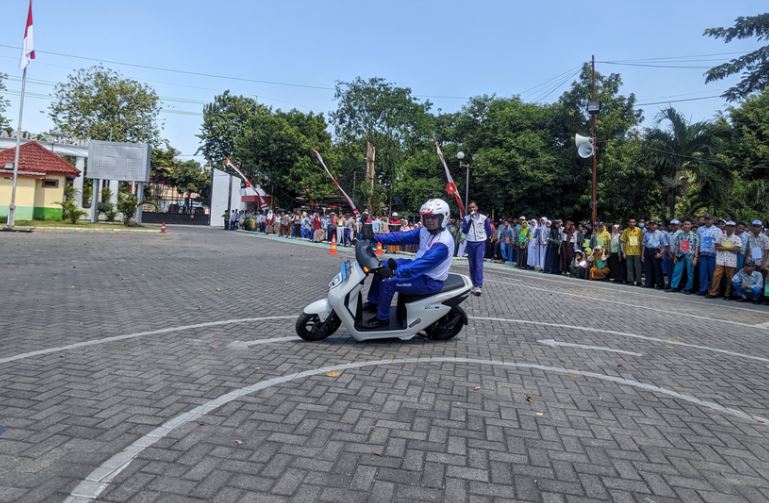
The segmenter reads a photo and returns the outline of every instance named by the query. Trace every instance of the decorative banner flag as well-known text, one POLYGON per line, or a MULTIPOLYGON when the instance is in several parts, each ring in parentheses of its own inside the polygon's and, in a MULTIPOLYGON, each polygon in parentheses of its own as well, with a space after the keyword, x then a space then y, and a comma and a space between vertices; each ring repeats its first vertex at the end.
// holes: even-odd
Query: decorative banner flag
POLYGON ((23 44, 20 63, 20 69, 25 70, 29 63, 36 58, 34 49, 33 36, 32 0, 29 1, 28 13, 26 23, 24 34, 23 44))
POLYGON ((459 208, 460 216, 464 219, 465 213, 465 208, 461 198, 458 192, 457 187, 451 175, 443 153, 438 142, 435 141, 436 150, 445 170, 445 173, 448 181, 445 188, 448 195, 453 196, 459 208))
POLYGON ((256 196, 261 210, 265 210, 269 207, 266 202, 255 188, 253 188, 250 182, 236 165, 232 161, 225 157, 224 163, 225 167, 230 167, 244 180, 245 184, 245 195, 250 196, 256 196))
POLYGON ((331 179, 333 184, 335 185, 352 209, 353 212, 356 217, 360 217, 360 212, 355 205, 352 200, 347 194, 341 187, 330 171, 327 167, 320 154, 316 149, 312 149, 312 153, 317 159, 325 170, 328 175, 331 179))

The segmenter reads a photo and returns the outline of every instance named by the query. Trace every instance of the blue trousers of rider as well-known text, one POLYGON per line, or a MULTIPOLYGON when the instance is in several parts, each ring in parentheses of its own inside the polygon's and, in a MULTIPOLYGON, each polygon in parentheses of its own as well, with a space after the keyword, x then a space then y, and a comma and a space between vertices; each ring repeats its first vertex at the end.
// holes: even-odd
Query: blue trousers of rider
MULTIPOLYGON (((399 278, 395 276, 382 280, 378 275, 374 275, 367 299, 370 304, 377 304, 377 309, 376 318, 382 320, 388 320, 390 315, 390 306, 393 298, 396 292, 402 293, 408 295, 425 295, 434 293, 440 291, 443 285, 442 281, 436 280, 424 275, 417 276, 412 278, 399 278)), ((395 261, 400 264, 411 262, 409 259, 399 259, 395 261)))
POLYGON ((472 283, 474 287, 483 287, 483 259, 486 247, 486 241, 481 241, 475 242, 471 241, 467 241, 466 248, 469 266, 469 271, 472 283))

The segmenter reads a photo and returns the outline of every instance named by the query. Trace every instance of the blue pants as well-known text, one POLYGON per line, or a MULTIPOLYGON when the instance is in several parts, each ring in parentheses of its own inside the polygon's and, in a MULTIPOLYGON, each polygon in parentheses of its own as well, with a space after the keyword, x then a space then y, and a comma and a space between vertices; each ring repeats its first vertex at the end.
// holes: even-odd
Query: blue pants
POLYGON ((513 262, 513 246, 509 243, 502 242, 500 245, 500 251, 502 258, 503 262, 513 262))
POLYGON ((678 262, 674 265, 674 270, 670 287, 674 289, 678 288, 685 267, 686 270, 687 278, 685 289, 687 291, 691 291, 693 287, 694 277, 693 256, 683 256, 678 258, 678 262))
POLYGON ((737 265, 736 269, 737 271, 741 270, 744 265, 744 260, 745 258, 743 253, 739 253, 737 256, 737 265))
POLYGON ((699 260, 699 291, 702 295, 706 293, 713 279, 715 267, 715 256, 709 255, 700 255, 699 260))
POLYGON ((753 286, 749 288, 742 287, 736 278, 732 280, 732 285, 735 292, 738 297, 748 300, 757 300, 762 298, 763 292, 763 288, 757 286, 753 286))
MULTIPOLYGON (((443 285, 442 281, 435 280, 425 275, 421 275, 413 278, 398 278, 394 276, 383 281, 378 275, 374 275, 367 299, 369 303, 377 305, 376 318, 382 320, 388 320, 390 307, 394 294, 397 292, 409 295, 424 295, 439 292, 443 285)), ((411 262, 409 259, 399 259, 395 261, 400 264, 411 262)))
POLYGON ((667 284, 670 285, 672 281, 673 269, 673 262, 668 252, 664 252, 662 256, 662 268, 664 276, 667 278, 667 284))
POLYGON ((486 247, 486 243, 482 241, 478 242, 467 241, 466 248, 468 258, 470 279, 474 287, 483 287, 483 260, 486 247))

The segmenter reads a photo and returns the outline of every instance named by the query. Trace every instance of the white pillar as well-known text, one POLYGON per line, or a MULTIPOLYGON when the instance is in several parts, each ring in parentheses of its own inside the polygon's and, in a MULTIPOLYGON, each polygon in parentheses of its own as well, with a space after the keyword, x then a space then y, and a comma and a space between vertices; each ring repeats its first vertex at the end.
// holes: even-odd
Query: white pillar
POLYGON ((117 210, 118 198, 119 187, 120 181, 109 181, 109 186, 111 190, 111 195, 110 202, 117 210))
POLYGON ((93 187, 93 191, 91 211, 91 220, 93 223, 97 223, 99 218, 98 205, 100 200, 101 192, 100 180, 96 179, 92 179, 93 187))
MULTIPOLYGON (((137 184, 136 191, 137 201, 141 202, 144 197, 144 182, 138 182, 137 184)), ((136 209, 135 217, 137 225, 142 223, 142 217, 143 205, 139 204, 136 209)))
POLYGON ((76 157, 76 167, 80 172, 77 178, 75 178, 73 185, 76 191, 75 197, 75 201, 78 208, 82 208, 83 202, 84 173, 85 169, 85 157, 76 157))

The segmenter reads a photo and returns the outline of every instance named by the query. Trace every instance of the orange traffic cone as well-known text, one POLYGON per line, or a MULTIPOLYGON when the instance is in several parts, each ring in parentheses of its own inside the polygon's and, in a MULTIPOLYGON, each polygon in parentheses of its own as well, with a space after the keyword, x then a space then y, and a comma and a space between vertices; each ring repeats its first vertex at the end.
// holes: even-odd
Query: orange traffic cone
POLYGON ((161 222, 160 233, 162 234, 166 234, 167 232, 167 228, 165 222, 161 222))
POLYGON ((337 246, 336 242, 335 235, 332 235, 332 238, 329 251, 329 255, 336 255, 337 253, 337 246))
POLYGON ((376 249, 376 254, 379 255, 383 254, 383 249, 382 244, 381 242, 377 242, 376 249))

